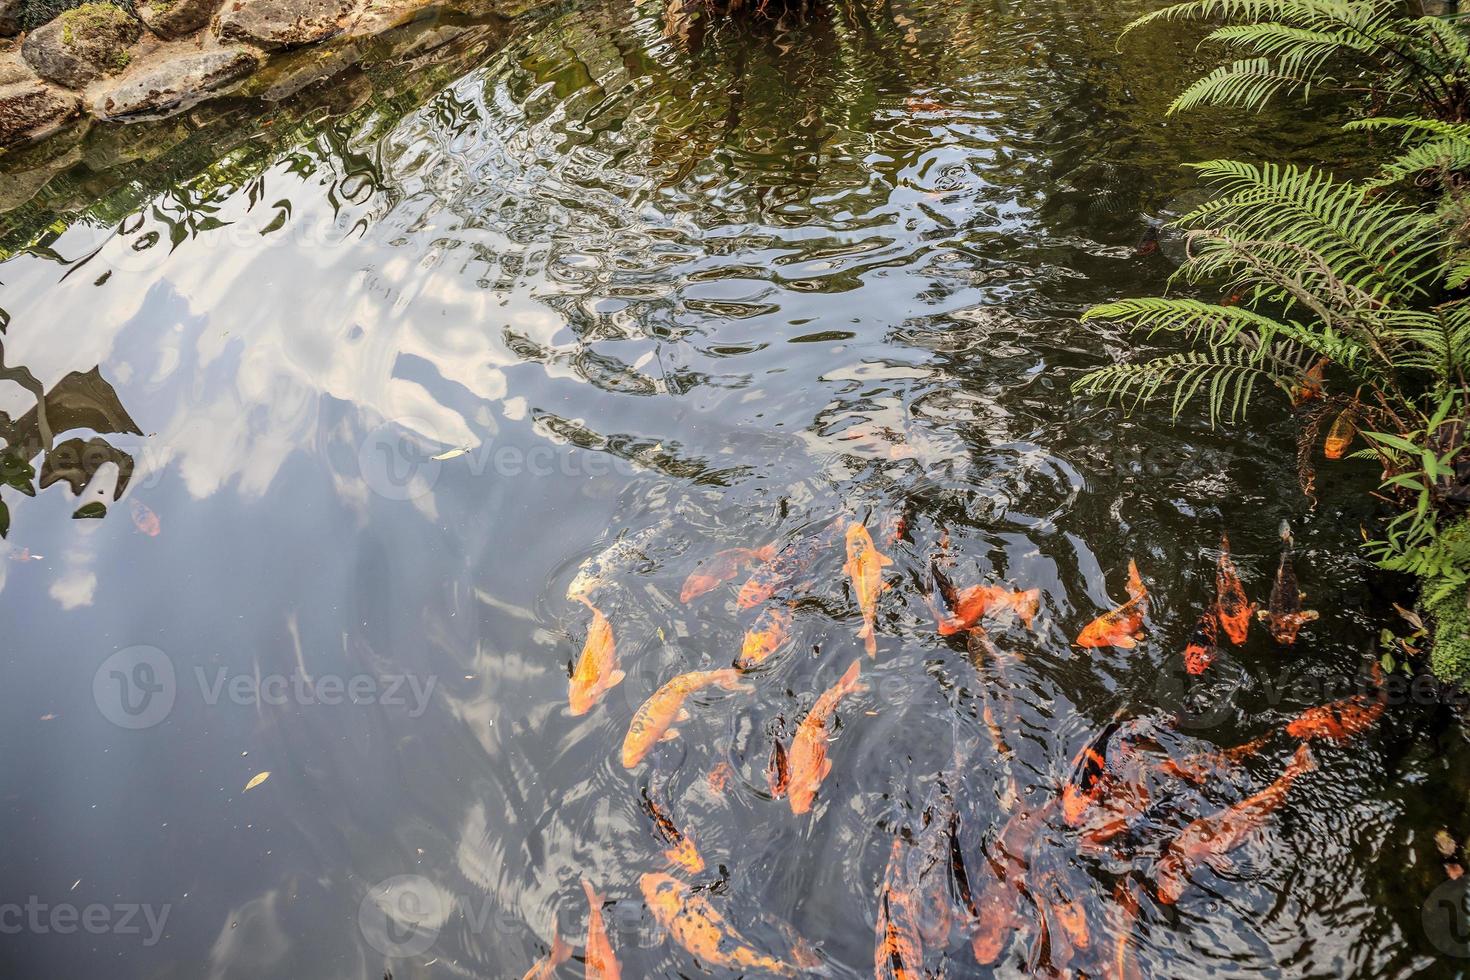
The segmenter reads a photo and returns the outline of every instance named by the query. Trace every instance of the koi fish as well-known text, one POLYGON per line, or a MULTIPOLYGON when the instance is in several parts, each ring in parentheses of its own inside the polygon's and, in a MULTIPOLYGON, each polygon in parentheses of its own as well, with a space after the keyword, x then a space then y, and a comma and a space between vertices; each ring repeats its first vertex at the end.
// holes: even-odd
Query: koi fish
POLYGON ((1338 415, 1329 429, 1323 448, 1325 457, 1334 460, 1341 459, 1352 442, 1356 434, 1355 411, 1350 408, 1338 415))
POLYGON ((1113 893, 1113 906, 1116 911, 1117 935, 1114 955, 1112 980, 1143 980, 1144 974, 1132 951, 1131 938, 1139 912, 1140 904, 1137 887, 1130 876, 1118 880, 1113 893))
POLYGON ((808 812, 811 808, 820 784, 830 772, 832 765, 827 755, 828 724, 841 699, 850 694, 865 691, 867 687, 859 679, 861 660, 855 660, 837 683, 820 695, 810 711, 801 723, 793 739, 789 755, 789 778, 787 793, 793 813, 798 815, 808 812))
POLYGON ((680 601, 687 603, 714 590, 732 579, 752 563, 768 561, 775 555, 776 547, 773 543, 758 549, 734 548, 723 550, 703 560, 687 577, 681 589, 680 601))
POLYGON ((1332 703, 1309 708, 1286 726, 1287 733, 1292 737, 1306 741, 1316 738, 1324 738, 1340 743, 1345 743, 1373 726, 1384 712, 1386 705, 1382 699, 1371 699, 1360 694, 1332 703))
POLYGON ((1011 765, 1014 754, 1006 738, 1006 730, 1015 731, 1019 726, 1013 704, 1005 690, 1004 676, 1000 664, 1000 654, 982 629, 977 627, 970 630, 967 636, 967 655, 983 682, 977 686, 982 704, 982 719, 1005 776, 1005 786, 1001 794, 1003 803, 1008 807, 1018 797, 1018 789, 1011 765), (995 680, 988 676, 987 663, 994 666, 995 680))
POLYGON ((818 559, 835 537, 837 525, 833 524, 816 533, 797 540, 764 561, 743 584, 737 598, 737 607, 747 609, 766 601, 778 591, 801 578, 818 559))
POLYGON ((1064 821, 1070 826, 1076 827, 1081 824, 1087 812, 1107 788, 1108 776, 1106 753, 1108 743, 1122 723, 1112 722, 1106 726, 1082 747, 1074 758, 1070 774, 1062 787, 1061 806, 1064 821))
POLYGON ((906 539, 908 535, 910 502, 905 500, 903 504, 899 507, 885 511, 880 521, 880 536, 884 543, 889 546, 897 545, 899 541, 906 539))
POLYGON ((865 526, 853 522, 847 529, 846 536, 847 561, 843 569, 850 577, 864 620, 864 625, 858 634, 864 641, 869 658, 876 658, 875 616, 878 597, 889 586, 882 580, 882 570, 893 563, 891 559, 879 552, 865 526))
POLYGON ((620 980, 620 968, 610 942, 602 915, 603 897, 596 892, 590 882, 584 878, 581 883, 589 904, 588 931, 584 954, 586 980, 620 980))
POLYGON ((1201 615, 1188 640, 1183 656, 1184 664, 1188 675, 1202 675, 1218 655, 1219 618, 1216 609, 1210 609, 1201 615))
POLYGON ((1232 643, 1239 646, 1246 641, 1252 616, 1256 608, 1255 604, 1249 603, 1230 553, 1228 535, 1222 533, 1221 552, 1217 566, 1217 614, 1219 623, 1232 643))
POLYGON ((607 692, 625 679, 625 672, 618 667, 614 636, 610 623, 600 610, 584 599, 593 616, 581 655, 569 683, 569 703, 572 716, 585 715, 607 692))
POLYGON ((648 552, 666 528, 657 524, 633 533, 623 532, 603 551, 585 560, 568 587, 566 595, 569 601, 585 601, 596 591, 602 588, 616 575, 629 566, 649 561, 648 552))
POLYGON ((1127 590, 1130 597, 1128 601, 1097 618, 1087 625, 1076 640, 1077 645, 1086 648, 1095 648, 1111 646, 1127 649, 1136 648, 1136 639, 1142 635, 1143 624, 1148 610, 1148 594, 1134 562, 1130 560, 1127 590))
POLYGON ((1324 388, 1323 383, 1326 367, 1331 362, 1328 358, 1322 357, 1304 374, 1301 382, 1290 392, 1291 404, 1295 407, 1322 396, 1324 388))
POLYGON ((648 791, 644 789, 642 794, 644 811, 650 816, 659 835, 669 847, 662 854, 672 863, 683 868, 691 874, 699 874, 705 869, 706 865, 692 837, 681 830, 677 825, 658 805, 648 791))
POLYGON ((1280 531, 1283 548, 1267 609, 1257 612, 1258 618, 1266 624, 1273 638, 1280 644, 1289 645, 1294 642, 1302 626, 1317 619, 1319 614, 1315 611, 1302 609, 1303 594, 1300 590, 1291 560, 1293 540, 1289 524, 1283 520, 1280 531))
POLYGON ((716 684, 728 691, 754 691, 752 686, 741 682, 739 672, 731 667, 716 670, 696 671, 681 674, 668 681, 643 703, 635 713, 622 747, 622 764, 630 769, 639 764, 658 742, 671 740, 678 737, 679 731, 672 725, 689 719, 689 713, 683 706, 685 699, 693 693, 716 684))
POLYGON ((745 634, 740 655, 736 662, 738 669, 747 670, 763 662, 786 642, 792 618, 791 610, 782 606, 772 606, 765 609, 745 634))
POLYGON ((1063 968, 1069 966, 1077 951, 1090 949, 1091 937, 1084 907, 1076 897, 1072 889, 1064 888, 1056 870, 1047 870, 1031 892, 1043 920, 1043 930, 1047 938, 1051 960, 1057 966, 1063 968))
POLYGON ((1192 872, 1202 864, 1220 867, 1227 863, 1226 853, 1240 844, 1283 804, 1294 781, 1302 775, 1316 768, 1316 763, 1305 742, 1298 749, 1280 777, 1269 786, 1252 796, 1217 813, 1195 819, 1168 845, 1155 870, 1156 886, 1159 902, 1173 905, 1182 894, 1192 872))
POLYGON ((1029 865, 1028 855, 1034 841, 1056 801, 1052 799, 1036 810, 1016 812, 1008 821, 996 842, 994 852, 982 865, 981 878, 985 883, 971 910, 974 921, 971 948, 976 962, 982 966, 992 965, 1003 953, 1011 933, 1026 923, 1017 912, 1018 899, 1026 890, 1026 876, 1029 865))
POLYGON ((768 785, 773 799, 779 799, 784 796, 789 785, 790 776, 787 751, 779 734, 772 742, 772 751, 767 770, 768 785))
POLYGON ((948 636, 972 628, 985 616, 996 611, 1008 610, 1018 616, 1026 627, 1030 628, 1040 605, 1040 593, 1038 589, 1020 590, 1010 590, 1002 587, 983 584, 969 587, 954 593, 949 616, 940 620, 938 627, 939 635, 948 636))
POLYGON ((923 980, 923 944, 919 926, 918 900, 904 882, 907 847, 900 836, 894 839, 879 898, 878 916, 875 926, 875 977, 879 980, 923 980))
MULTIPOLYGON (((963 868, 954 866, 957 855, 955 840, 958 812, 949 789, 949 776, 940 775, 922 811, 921 827, 905 855, 904 874, 918 894, 918 916, 919 934, 924 943, 932 946, 947 945, 952 919, 950 879, 964 876, 963 868)), ((955 773, 961 768, 958 748, 955 773)))
POLYGON ((551 947, 547 955, 533 964, 531 968, 523 975, 522 980, 553 980, 558 966, 570 959, 573 952, 573 948, 561 938, 558 931, 554 928, 551 947))
POLYGON ((760 952, 732 927, 704 895, 693 892, 690 886, 665 873, 644 873, 640 879, 640 886, 653 917, 676 942, 703 964, 738 970, 757 971, 784 976, 795 976, 799 970, 792 965, 760 952))
POLYGON ((156 513, 145 504, 135 498, 131 503, 131 514, 134 525, 141 533, 150 536, 158 536, 161 532, 161 523, 156 513))
POLYGON ((721 761, 708 773, 707 780, 710 791, 717 796, 723 796, 733 773, 733 769, 728 761, 721 761))
POLYGON ((1211 780, 1219 778, 1221 774, 1240 765, 1245 759, 1255 754, 1271 740, 1273 733, 1268 732, 1248 742, 1225 750, 1198 753, 1179 760, 1167 759, 1158 766, 1158 771, 1165 776, 1183 779, 1196 785, 1202 785, 1211 780))

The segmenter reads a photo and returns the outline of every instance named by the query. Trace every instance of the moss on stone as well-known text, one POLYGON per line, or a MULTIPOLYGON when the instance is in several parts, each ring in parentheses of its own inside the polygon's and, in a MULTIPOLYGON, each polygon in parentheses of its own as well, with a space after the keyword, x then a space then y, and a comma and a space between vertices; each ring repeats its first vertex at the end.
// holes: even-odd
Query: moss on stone
POLYGON ((73 45, 80 39, 95 35, 129 19, 127 13, 110 3, 102 2, 90 2, 66 11, 59 18, 64 44, 73 45))
MULTIPOLYGON (((1425 611, 1428 615, 1433 632, 1430 654, 1430 666, 1436 676, 1443 681, 1470 686, 1470 588, 1451 579, 1430 577, 1421 581, 1421 595, 1426 598, 1425 611)), ((1462 520, 1441 531, 1442 547, 1449 553, 1459 554, 1470 547, 1470 520, 1462 520)))

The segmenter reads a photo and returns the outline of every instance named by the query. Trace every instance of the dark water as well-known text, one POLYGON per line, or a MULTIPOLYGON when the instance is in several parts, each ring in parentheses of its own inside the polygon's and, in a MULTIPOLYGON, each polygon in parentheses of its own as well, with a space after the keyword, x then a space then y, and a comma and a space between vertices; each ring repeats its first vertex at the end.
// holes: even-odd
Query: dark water
MULTIPOLYGON (((277 104, 217 103, 170 122, 96 133, 9 166, 0 284, 9 430, 0 783, 0 899, 22 908, 0 921, 0 962, 13 977, 520 977, 547 949, 555 925, 580 948, 587 918, 581 877, 598 886, 625 978, 702 975, 698 962, 662 937, 644 907, 638 876, 669 869, 644 794, 698 842, 711 901, 757 947, 784 958, 800 935, 836 977, 871 975, 879 885, 895 833, 916 833, 949 765, 972 874, 1011 814, 1044 808, 1088 739, 1112 719, 1142 719, 1175 755, 1245 742, 1350 689, 1399 595, 1357 552, 1374 474, 1349 463, 1320 474, 1317 507, 1297 490, 1291 423, 1270 399, 1238 430, 1147 412, 1127 418, 1069 393, 1080 373, 1130 352, 1126 338, 1076 318, 1092 302, 1163 289, 1176 248, 1138 249, 1150 223, 1187 205, 1192 184, 1179 163, 1224 154, 1338 158, 1327 126, 1297 114, 1162 121, 1162 109, 1197 65, 1187 31, 1113 43, 1135 4, 929 2, 835 6, 797 23, 693 27, 650 4, 590 3, 525 25, 421 24, 378 73, 347 72, 277 104), (795 542, 834 521, 879 524, 904 512, 908 537, 893 544, 867 690, 838 707, 830 773, 809 816, 768 797, 769 747, 863 651, 840 546, 822 552, 796 599, 791 642, 750 676, 754 692, 695 694, 681 736, 626 772, 616 752, 636 706, 677 672, 729 665, 755 612, 735 607, 736 580, 686 605, 679 588, 699 560, 723 548, 795 542), (1180 650, 1214 589, 1215 542, 1228 529, 1249 591, 1265 599, 1284 517, 1294 522, 1302 587, 1323 618, 1285 650, 1258 629, 1198 679, 1183 677, 1180 650), (973 665, 962 642, 939 638, 925 604, 930 556, 947 530, 960 584, 994 580, 1042 590, 1036 627, 992 625, 998 657, 973 665), (612 624, 626 680, 585 717, 568 715, 567 676, 590 622, 565 591, 581 563, 626 531, 648 545, 594 597, 612 624), (1148 638, 1133 651, 1078 651, 1069 640, 1122 595, 1127 560, 1135 557, 1153 596, 1148 638), (998 754, 982 718, 997 705, 1009 754, 998 754), (97 905, 92 929, 51 915, 97 905)), ((1144 898, 1132 942, 1148 976, 1430 976, 1460 972, 1466 936, 1433 834, 1465 834, 1466 746, 1448 711, 1430 690, 1396 699, 1378 726, 1347 744, 1313 743, 1318 766, 1219 872, 1202 868, 1176 906, 1144 898)), ((1092 940, 1069 969, 1109 976, 1120 878, 1150 885, 1154 859, 1179 826, 1263 788, 1280 773, 1295 743, 1277 735, 1228 778, 1168 788, 1114 853, 1084 854, 1061 824, 1041 831, 1029 861, 1085 909, 1092 940)), ((1021 924, 996 967, 976 967, 963 936, 929 945, 928 968, 952 976, 1037 973, 1060 956, 1039 943, 1035 906, 1020 901, 1021 924)))

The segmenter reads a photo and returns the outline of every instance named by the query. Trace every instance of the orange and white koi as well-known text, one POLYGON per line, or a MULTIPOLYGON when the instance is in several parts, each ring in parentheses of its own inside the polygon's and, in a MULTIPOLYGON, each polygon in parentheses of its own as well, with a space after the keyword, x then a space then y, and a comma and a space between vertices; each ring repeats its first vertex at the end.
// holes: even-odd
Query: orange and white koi
POLYGON ((865 622, 858 634, 864 641, 869 658, 876 657, 875 621, 878 596, 889 586, 882 579, 883 569, 893 563, 891 559, 879 552, 865 526, 856 522, 848 526, 846 534, 847 561, 843 568, 850 578, 865 622))
POLYGON ((1228 535, 1222 534, 1217 570, 1217 612, 1219 623, 1232 643, 1236 645, 1244 644, 1248 636, 1249 626, 1256 606, 1248 601, 1236 567, 1231 557, 1228 535))
POLYGON ((625 673, 618 666, 614 635, 611 625, 603 613, 584 599, 593 616, 581 655, 569 682, 569 703, 572 716, 585 715, 606 693, 625 679, 625 673))
POLYGON ((732 579, 753 563, 769 561, 776 553, 776 546, 772 544, 757 549, 733 548, 723 550, 701 561, 685 580, 681 590, 681 601, 687 603, 714 590, 732 579))
POLYGON ((908 845, 901 838, 895 838, 879 895, 878 912, 875 928, 875 977, 879 980, 923 980, 923 941, 920 933, 918 900, 905 881, 908 845))
POLYGON ((658 805, 646 788, 643 792, 643 809, 650 816, 661 839, 668 845, 662 854, 672 863, 692 874, 699 874, 707 867, 692 836, 679 828, 677 824, 658 805))
POLYGON ((740 655, 736 662, 738 669, 747 670, 761 663, 783 646, 788 638, 792 617, 791 611, 783 606, 771 606, 764 609, 745 634, 740 655))
POLYGON ((1188 640, 1183 655, 1184 664, 1188 675, 1202 675, 1218 655, 1219 618, 1216 609, 1210 609, 1201 615, 1188 640))
POLYGON ((1130 560, 1128 586, 1129 600, 1097 618, 1086 626, 1076 640, 1077 645, 1086 648, 1095 648, 1111 646, 1127 649, 1135 649, 1137 638, 1141 636, 1144 622, 1148 609, 1148 594, 1139 574, 1136 564, 1130 560))
POLYGON ((560 965, 570 959, 573 953, 572 947, 563 940, 554 928, 551 947, 547 955, 533 964, 529 970, 523 975, 522 980, 553 980, 557 969, 560 965))
POLYGON ((798 815, 808 812, 811 808, 821 783, 831 771, 832 765, 827 753, 829 721, 844 696, 867 690, 859 678, 861 660, 855 660, 836 684, 822 693, 800 725, 794 737, 788 759, 790 773, 787 794, 793 813, 798 815))
POLYGON ((1174 904, 1181 895, 1193 871, 1203 864, 1221 867, 1226 861, 1225 854, 1241 843, 1284 803, 1292 785, 1301 775, 1317 767, 1306 744, 1301 744, 1280 777, 1269 786, 1245 800, 1214 814, 1198 818, 1185 827, 1167 847, 1155 868, 1155 883, 1159 901, 1165 904, 1174 904))
POLYGON ((723 668, 718 670, 694 671, 678 675, 667 682, 643 703, 635 713, 622 747, 622 762, 625 767, 631 769, 640 763, 658 742, 678 738, 679 732, 673 725, 688 719, 689 713, 683 706, 686 698, 693 693, 705 688, 716 685, 730 691, 752 691, 753 687, 742 682, 740 672, 732 668, 723 668))
POLYGON ((620 968, 607 933, 602 913, 603 897, 596 892, 590 882, 584 878, 581 883, 589 904, 588 931, 584 954, 586 980, 620 980, 620 968))
POLYGON ((1040 593, 1038 589, 1012 590, 999 586, 981 584, 965 588, 954 593, 949 616, 939 619, 938 630, 941 636, 948 636, 972 628, 985 616, 998 612, 1009 611, 1017 616, 1027 628, 1031 627, 1040 606, 1040 593))
POLYGON ((706 896, 693 891, 691 887, 667 874, 647 873, 641 876, 640 884, 647 906, 655 919, 671 938, 704 965, 736 970, 757 971, 784 976, 795 976, 799 970, 793 965, 760 952, 729 924, 706 896))
POLYGON ((587 602, 593 593, 605 587, 615 576, 631 566, 649 561, 649 553, 662 535, 667 533, 667 525, 656 524, 631 533, 624 531, 604 550, 584 561, 569 586, 566 594, 568 600, 587 602))
POLYGON ((1267 609, 1259 611, 1257 615, 1266 625, 1272 636, 1279 644, 1288 645, 1294 642, 1302 626, 1317 619, 1318 612, 1301 608, 1303 595, 1300 590, 1291 559, 1293 540, 1289 524, 1283 520, 1280 533, 1283 543, 1283 548, 1267 609))

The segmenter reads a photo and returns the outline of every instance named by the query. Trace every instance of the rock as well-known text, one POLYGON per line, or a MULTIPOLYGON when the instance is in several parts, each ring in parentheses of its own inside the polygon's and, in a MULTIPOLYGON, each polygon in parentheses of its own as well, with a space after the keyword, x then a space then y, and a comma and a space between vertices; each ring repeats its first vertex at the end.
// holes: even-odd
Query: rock
POLYGON ((267 49, 290 47, 317 42, 338 33, 342 28, 342 20, 352 9, 352 0, 228 0, 215 21, 215 34, 222 40, 244 41, 267 49))
POLYGON ((194 52, 172 57, 126 75, 105 91, 93 93, 94 105, 101 116, 110 118, 162 111, 195 101, 208 92, 251 74, 259 66, 256 57, 244 49, 229 49, 204 52, 194 52))
POLYGON ((0 87, 0 147, 11 147, 49 134, 80 112, 80 98, 75 94, 37 80, 24 81, 0 87))
POLYGON ((27 0, 0 0, 0 37, 8 37, 19 33, 23 25, 22 18, 27 0))
POLYGON ((7 49, 0 49, 0 87, 18 82, 35 80, 36 76, 21 56, 19 45, 12 45, 7 49))
POLYGON ((218 0, 146 0, 137 4, 137 12, 149 29, 164 39, 177 39, 205 27, 213 16, 218 5, 218 0))
POLYGON ((112 74, 125 68, 131 58, 127 48, 139 39, 142 26, 123 10, 108 3, 90 3, 64 12, 57 18, 26 35, 22 48, 24 57, 38 75, 68 87, 79 88, 105 74, 112 74))

